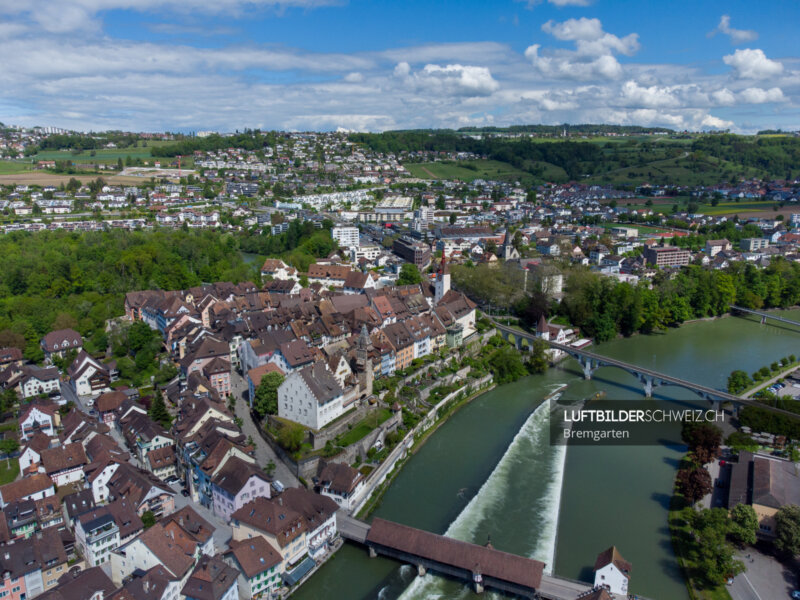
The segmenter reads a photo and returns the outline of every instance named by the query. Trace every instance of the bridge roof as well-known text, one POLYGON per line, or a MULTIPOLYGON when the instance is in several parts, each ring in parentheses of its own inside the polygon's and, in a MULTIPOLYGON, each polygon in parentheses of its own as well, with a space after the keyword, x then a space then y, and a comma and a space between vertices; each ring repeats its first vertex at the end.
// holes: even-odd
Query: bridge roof
POLYGON ((516 555, 434 534, 410 527, 381 519, 374 518, 366 542, 398 550, 402 552, 472 572, 479 572, 484 576, 534 589, 540 589, 545 563, 516 555))

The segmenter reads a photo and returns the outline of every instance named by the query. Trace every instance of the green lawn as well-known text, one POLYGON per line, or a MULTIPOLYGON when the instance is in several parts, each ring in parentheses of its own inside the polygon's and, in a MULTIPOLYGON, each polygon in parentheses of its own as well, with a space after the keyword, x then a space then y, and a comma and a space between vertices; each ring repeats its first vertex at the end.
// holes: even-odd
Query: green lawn
POLYGON ((0 160, 0 174, 16 174, 28 172, 32 170, 31 162, 19 161, 0 160))
POLYGON ((19 473, 20 469, 18 459, 11 459, 10 461, 0 460, 0 486, 14 481, 19 473))
MULTIPOLYGON (((45 150, 29 158, 33 160, 69 160, 82 163, 116 163, 120 158, 124 161, 129 156, 133 159, 139 158, 143 160, 159 160, 163 163, 168 162, 174 159, 153 157, 150 150, 166 144, 169 142, 155 141, 148 141, 146 147, 142 147, 141 141, 139 147, 108 149, 84 150, 77 154, 69 150, 45 150), (91 156, 93 151, 95 155, 91 156)), ((181 161, 188 166, 192 161, 191 157, 186 157, 181 161)))
POLYGON ((414 177, 428 179, 458 179, 464 181, 472 181, 476 179, 489 179, 511 181, 527 181, 532 179, 531 175, 504 162, 489 160, 473 160, 469 161, 448 161, 428 163, 408 163, 404 165, 414 177))
POLYGON ((391 411, 387 409, 381 409, 375 413, 371 414, 361 421, 346 433, 340 436, 337 441, 337 445, 344 447, 359 441, 368 435, 371 431, 391 417, 391 411))

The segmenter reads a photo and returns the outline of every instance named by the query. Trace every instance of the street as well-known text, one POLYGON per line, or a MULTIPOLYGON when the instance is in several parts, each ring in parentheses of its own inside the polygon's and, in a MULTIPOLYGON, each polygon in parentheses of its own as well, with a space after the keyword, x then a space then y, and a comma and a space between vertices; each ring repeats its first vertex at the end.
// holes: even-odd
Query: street
POLYGON ((299 480, 279 458, 272 449, 261 436, 250 414, 249 405, 245 398, 248 391, 247 380, 234 371, 231 378, 232 393, 236 401, 234 414, 242 420, 242 430, 246 436, 252 437, 255 445, 255 456, 258 465, 262 467, 272 461, 276 466, 274 477, 288 487, 296 487, 300 486, 299 480))

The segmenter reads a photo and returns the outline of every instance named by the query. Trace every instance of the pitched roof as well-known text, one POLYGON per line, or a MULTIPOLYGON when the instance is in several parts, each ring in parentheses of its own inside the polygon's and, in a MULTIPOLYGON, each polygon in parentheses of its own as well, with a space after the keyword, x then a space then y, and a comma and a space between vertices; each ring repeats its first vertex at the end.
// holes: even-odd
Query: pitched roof
POLYGON ((238 572, 223 561, 220 557, 202 555, 194 571, 189 578, 181 591, 182 595, 198 600, 220 600, 232 586, 237 586, 238 572))
POLYGON ((196 542, 190 538, 187 534, 178 528, 171 527, 167 528, 161 523, 157 523, 143 532, 137 539, 141 543, 148 548, 163 566, 176 577, 181 578, 193 566, 196 547, 196 542))
POLYGON ((598 555, 594 567, 594 572, 608 565, 613 563, 619 571, 627 577, 630 577, 631 568, 632 568, 630 563, 623 559, 621 555, 614 545, 598 555))
POLYGON ((185 507, 162 518, 160 522, 165 525, 172 523, 177 524, 188 536, 201 544, 205 544, 215 531, 215 528, 207 521, 200 516, 190 505, 186 505, 185 507))
POLYGON ((276 551, 272 547, 264 537, 259 536, 245 540, 237 541, 232 540, 230 543, 230 549, 225 556, 233 556, 243 572, 248 579, 252 578, 265 571, 281 563, 283 559, 281 555, 276 551))
POLYGON ((88 461, 83 446, 79 443, 71 443, 59 448, 48 449, 41 452, 41 457, 45 472, 49 475, 73 468, 79 468, 88 463, 88 461))
POLYGON ((348 465, 340 463, 326 463, 321 469, 318 478, 321 485, 333 493, 340 495, 346 495, 352 493, 360 481, 363 480, 363 474, 348 465))
POLYGON ((91 597, 97 592, 101 592, 102 597, 108 597, 114 591, 115 587, 108 575, 98 566, 75 572, 69 571, 58 580, 58 586, 41 594, 38 598, 45 600, 84 600, 91 597))
POLYGON ((333 375, 328 369, 325 361, 319 361, 301 369, 298 373, 320 405, 324 404, 342 395, 343 391, 338 382, 333 375))
POLYGON ((372 522, 367 538, 368 543, 393 548, 412 555, 421 556, 471 572, 478 572, 486 576, 516 583, 530 588, 539 589, 545 564, 538 561, 507 553, 483 546, 479 546, 381 519, 376 517, 372 522))
POLYGON ((67 349, 78 348, 82 346, 82 339, 79 333, 71 329, 64 329, 53 331, 44 336, 42 340, 42 346, 46 352, 51 352, 58 351, 67 349))
POLYGON ((243 522, 259 530, 275 536, 280 547, 285 547, 308 529, 301 514, 285 506, 281 505, 279 500, 272 501, 266 498, 259 497, 244 505, 231 515, 231 519, 243 522))
POLYGON ((752 503, 777 509, 787 504, 800 504, 800 475, 794 463, 769 459, 755 456, 753 468, 753 484, 752 503))
POLYGON ((237 495, 252 477, 256 477, 260 479, 265 483, 267 488, 269 488, 269 481, 263 472, 254 465, 241 459, 237 456, 231 456, 216 473, 212 480, 213 483, 233 496, 237 495))
POLYGON ((107 412, 118 409, 123 403, 127 399, 127 395, 120 391, 113 391, 99 395, 95 402, 95 407, 100 413, 107 412))
POLYGON ((53 482, 45 473, 37 473, 16 481, 0 486, 0 495, 4 504, 23 499, 37 493, 53 487, 53 482))

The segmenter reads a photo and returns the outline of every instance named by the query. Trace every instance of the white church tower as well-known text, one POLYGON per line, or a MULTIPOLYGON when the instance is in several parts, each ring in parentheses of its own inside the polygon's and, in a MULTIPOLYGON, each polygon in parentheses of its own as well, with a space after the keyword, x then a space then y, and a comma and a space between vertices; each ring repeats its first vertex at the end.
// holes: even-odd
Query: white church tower
POLYGON ((434 302, 437 305, 442 298, 450 289, 450 275, 446 260, 446 255, 443 249, 441 264, 436 276, 434 302))

